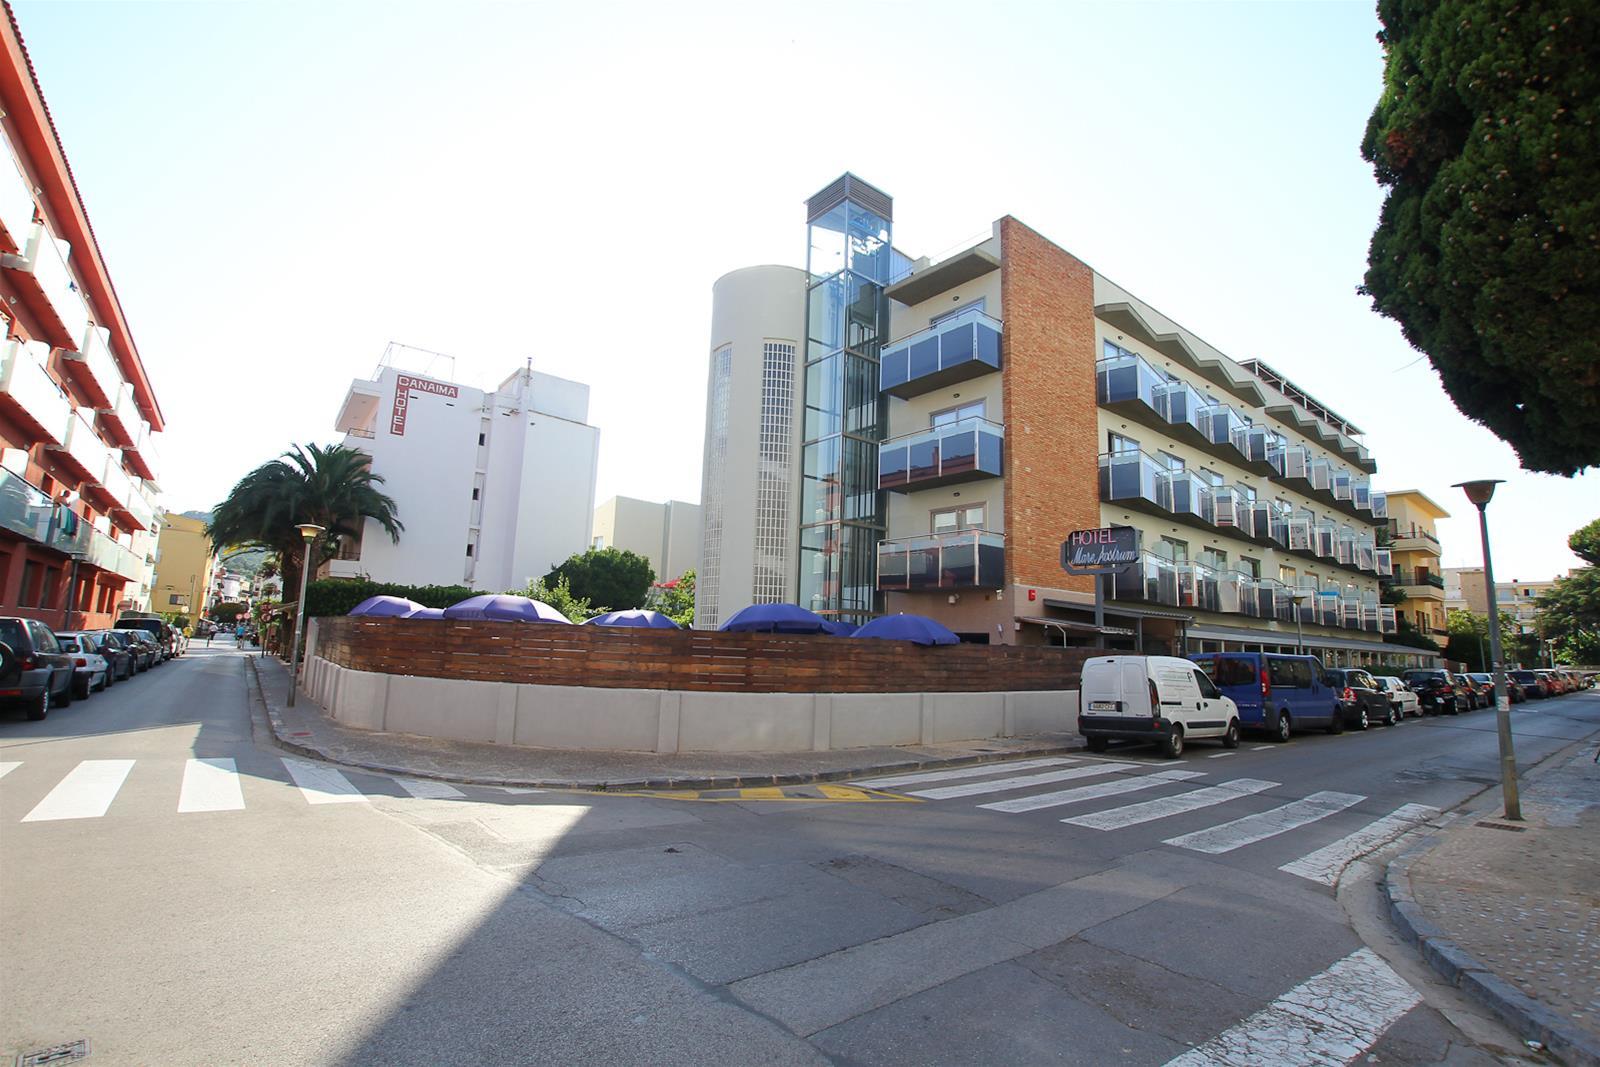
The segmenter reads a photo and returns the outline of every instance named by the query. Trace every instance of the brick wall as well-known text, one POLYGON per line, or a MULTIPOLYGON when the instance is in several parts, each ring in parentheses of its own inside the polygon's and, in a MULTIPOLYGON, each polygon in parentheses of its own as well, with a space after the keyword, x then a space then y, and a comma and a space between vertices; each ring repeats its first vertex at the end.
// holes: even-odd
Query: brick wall
POLYGON ((1093 307, 1093 274, 1089 267, 1009 215, 1001 220, 1003 336, 1007 565, 1008 582, 1093 593, 1092 578, 1066 575, 1060 568, 1060 544, 1071 530, 1099 527, 1095 325, 1093 307))

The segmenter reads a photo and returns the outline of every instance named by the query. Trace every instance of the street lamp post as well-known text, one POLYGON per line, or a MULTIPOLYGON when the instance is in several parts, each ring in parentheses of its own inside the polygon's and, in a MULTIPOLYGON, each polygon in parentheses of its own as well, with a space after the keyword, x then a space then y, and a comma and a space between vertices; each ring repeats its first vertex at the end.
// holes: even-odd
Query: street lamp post
POLYGON ((1303 589, 1294 591, 1291 595, 1294 603, 1297 628, 1297 654, 1304 655, 1302 607, 1311 594, 1303 589))
POLYGON ((300 587, 296 607, 296 616, 291 649, 290 680, 287 702, 288 707, 294 707, 296 702, 298 661, 301 635, 305 609, 305 599, 312 554, 311 549, 318 536, 325 532, 325 528, 311 523, 305 523, 296 525, 306 543, 302 559, 300 587))
POLYGON ((1486 508, 1500 480, 1480 480, 1457 484, 1479 511, 1489 625, 1491 667, 1494 685, 1498 740, 1505 819, 1521 821, 1520 801, 1510 719, 1510 705, 1502 658, 1502 642, 1486 515, 1486 508))

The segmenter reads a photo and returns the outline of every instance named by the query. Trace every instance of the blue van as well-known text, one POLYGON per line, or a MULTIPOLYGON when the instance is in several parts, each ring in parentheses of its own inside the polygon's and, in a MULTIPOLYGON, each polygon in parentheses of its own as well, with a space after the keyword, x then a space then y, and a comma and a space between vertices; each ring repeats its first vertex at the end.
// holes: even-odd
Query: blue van
POLYGON ((1316 656, 1244 652, 1194 654, 1190 656, 1222 692, 1236 703, 1242 728, 1267 731, 1277 741, 1287 741, 1293 732, 1322 727, 1332 733, 1342 732, 1344 724, 1337 692, 1325 683, 1323 666, 1316 656))

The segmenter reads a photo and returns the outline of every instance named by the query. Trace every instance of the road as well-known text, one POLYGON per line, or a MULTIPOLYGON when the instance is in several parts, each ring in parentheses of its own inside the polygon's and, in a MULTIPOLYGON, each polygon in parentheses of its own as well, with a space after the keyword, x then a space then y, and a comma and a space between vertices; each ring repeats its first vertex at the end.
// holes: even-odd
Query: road
MULTIPOLYGON (((1250 741, 1233 754, 1198 743, 1177 763, 1138 749, 999 764, 834 790, 837 800, 679 798, 520 791, 399 780, 316 765, 275 748, 254 709, 244 656, 219 643, 35 722, 0 718, 0 1055, 87 1039, 93 1063, 185 1064, 698 1063, 1496 1063, 1512 1040, 1475 1018, 1399 956, 1365 947, 1374 925, 1351 885, 1332 885, 1344 862, 1482 791, 1497 775, 1491 712, 1275 745, 1250 741)), ((1600 731, 1600 692, 1519 707, 1514 728, 1524 765, 1600 731)))

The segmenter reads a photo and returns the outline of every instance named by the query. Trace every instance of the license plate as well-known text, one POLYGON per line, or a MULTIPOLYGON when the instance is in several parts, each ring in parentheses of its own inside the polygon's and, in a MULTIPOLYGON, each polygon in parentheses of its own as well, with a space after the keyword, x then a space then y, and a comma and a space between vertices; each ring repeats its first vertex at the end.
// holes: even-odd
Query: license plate
POLYGON ((1092 701, 1089 706, 1092 711, 1115 711, 1117 706, 1115 701, 1092 701))

